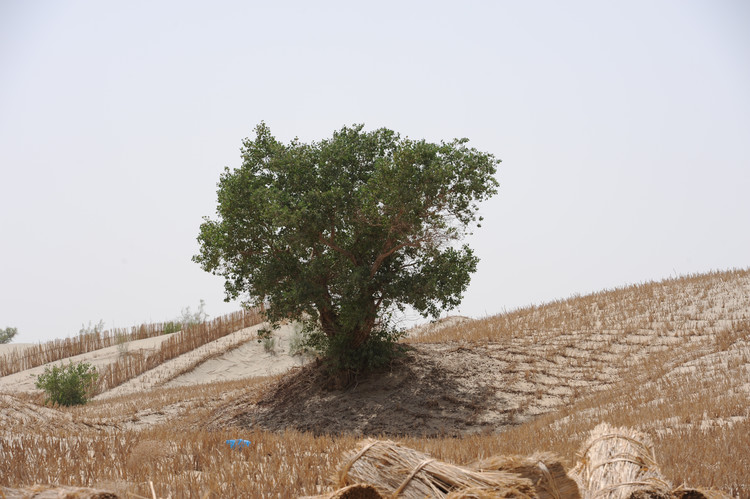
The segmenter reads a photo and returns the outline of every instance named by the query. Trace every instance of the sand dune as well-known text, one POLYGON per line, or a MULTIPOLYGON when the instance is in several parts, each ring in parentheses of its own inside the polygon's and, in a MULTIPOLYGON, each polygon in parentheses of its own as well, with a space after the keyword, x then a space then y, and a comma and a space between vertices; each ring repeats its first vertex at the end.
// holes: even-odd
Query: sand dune
MULTIPOLYGON (((181 386, 239 379, 276 374, 306 363, 303 356, 292 356, 289 352, 290 342, 295 330, 294 325, 284 325, 274 332, 274 348, 268 349, 258 340, 257 331, 265 325, 261 324, 235 332, 169 361, 113 389, 98 395, 95 399, 104 399, 151 389, 158 386, 181 386)), ((46 366, 80 362, 88 362, 100 369, 109 364, 116 362, 122 355, 155 351, 162 342, 170 338, 172 334, 128 342, 120 347, 109 347, 30 369, 0 378, 0 392, 17 393, 37 393, 35 382, 38 376, 43 373, 46 366)), ((1 345, 4 352, 26 347, 25 344, 1 345)))
MULTIPOLYGON (((0 377, 0 392, 38 392, 34 385, 37 377, 44 372, 46 366, 65 364, 69 362, 87 362, 98 368, 115 362, 122 354, 121 347, 112 346, 68 358, 63 361, 50 363, 6 376, 0 377)), ((132 353, 139 352, 147 353, 158 349, 160 344, 170 338, 172 334, 161 335, 161 336, 128 342, 124 344, 127 351, 132 353)), ((0 355, 7 352, 8 347, 24 347, 20 345, 3 345, 4 350, 0 350, 0 355)))

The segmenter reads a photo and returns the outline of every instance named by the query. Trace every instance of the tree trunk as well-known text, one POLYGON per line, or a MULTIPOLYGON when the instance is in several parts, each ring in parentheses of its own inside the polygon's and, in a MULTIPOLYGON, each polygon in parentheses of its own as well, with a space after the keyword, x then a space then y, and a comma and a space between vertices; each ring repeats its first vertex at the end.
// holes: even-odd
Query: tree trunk
POLYGON ((336 317, 332 310, 328 307, 324 306, 318 306, 318 312, 320 317, 321 327, 322 331, 326 334, 327 337, 331 338, 335 337, 338 332, 338 327, 336 317))
POLYGON ((377 319, 377 310, 378 306, 371 296, 367 301, 367 313, 361 325, 354 333, 352 340, 352 348, 356 349, 363 345, 369 338, 377 319))
POLYGON ((352 349, 356 349, 360 347, 366 343, 369 338, 375 323, 375 317, 366 319, 365 323, 360 326, 352 335, 352 349))

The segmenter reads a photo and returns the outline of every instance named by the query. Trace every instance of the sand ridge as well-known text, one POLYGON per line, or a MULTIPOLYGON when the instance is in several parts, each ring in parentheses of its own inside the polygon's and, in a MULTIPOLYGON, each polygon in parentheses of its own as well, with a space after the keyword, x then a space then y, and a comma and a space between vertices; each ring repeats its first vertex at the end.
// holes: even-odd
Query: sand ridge
MULTIPOLYGON (((309 359, 301 355, 291 355, 290 348, 294 337, 300 329, 292 324, 286 324, 274 331, 272 345, 258 342, 258 330, 267 324, 261 324, 234 332, 160 365, 114 388, 98 395, 95 399, 106 399, 152 389, 159 386, 173 387, 225 381, 277 374, 296 366, 302 365, 309 359)), ((36 379, 48 366, 82 362, 87 362, 100 369, 115 362, 124 355, 135 354, 148 354, 157 350, 162 343, 177 333, 173 333, 146 339, 127 342, 120 346, 108 347, 29 369, 0 378, 0 393, 42 393, 35 386, 36 379)), ((1 345, 7 351, 25 348, 25 344, 1 345)))
MULTIPOLYGON (((114 346, 96 350, 51 363, 46 364, 5 376, 0 377, 0 392, 42 392, 35 388, 34 384, 38 376, 43 373, 47 366, 83 362, 87 362, 98 368, 114 363, 121 357, 123 349, 131 353, 142 353, 147 354, 158 349, 162 342, 167 340, 177 333, 173 333, 124 343, 122 347, 114 346)), ((3 345, 10 348, 17 345, 3 345)), ((0 355, 6 352, 0 351, 0 355)))

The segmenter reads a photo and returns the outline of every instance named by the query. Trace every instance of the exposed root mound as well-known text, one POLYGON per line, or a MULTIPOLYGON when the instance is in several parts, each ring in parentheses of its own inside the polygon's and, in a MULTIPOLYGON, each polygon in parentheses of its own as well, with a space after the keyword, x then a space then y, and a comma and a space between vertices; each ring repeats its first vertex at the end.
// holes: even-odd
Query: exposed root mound
POLYGON ((427 346, 420 346, 410 350, 405 358, 397 360, 389 367, 360 376, 350 388, 340 391, 327 390, 329 380, 321 366, 309 365, 291 372, 273 386, 257 401, 249 399, 229 401, 225 409, 230 413, 219 416, 208 425, 213 428, 236 426, 251 428, 260 427, 271 430, 293 429, 321 434, 351 433, 359 435, 422 436, 451 436, 498 429, 497 420, 504 417, 494 395, 495 389, 480 372, 473 372, 460 360, 447 361, 444 354, 427 346))

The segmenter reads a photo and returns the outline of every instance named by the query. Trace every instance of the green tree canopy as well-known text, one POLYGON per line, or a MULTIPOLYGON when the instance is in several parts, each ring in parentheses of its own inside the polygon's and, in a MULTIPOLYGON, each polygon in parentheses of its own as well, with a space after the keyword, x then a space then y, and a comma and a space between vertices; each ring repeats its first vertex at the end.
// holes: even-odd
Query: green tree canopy
POLYGON ((284 319, 304 319, 313 340, 338 367, 360 368, 373 342, 381 341, 388 330, 388 312, 410 306, 425 316, 438 316, 441 310, 457 307, 479 261, 468 246, 457 244, 479 220, 477 203, 496 194, 498 184, 494 177, 499 161, 491 154, 467 147, 468 138, 436 143, 405 138, 385 128, 366 133, 361 125, 341 128, 331 138, 307 144, 296 139, 285 145, 277 140, 263 122, 255 128, 256 138, 243 140, 241 167, 233 170, 226 168, 218 184, 217 220, 204 219, 198 239, 201 251, 193 258, 205 270, 224 277, 227 299, 246 298, 249 305, 264 305, 268 319, 275 324, 284 319))

